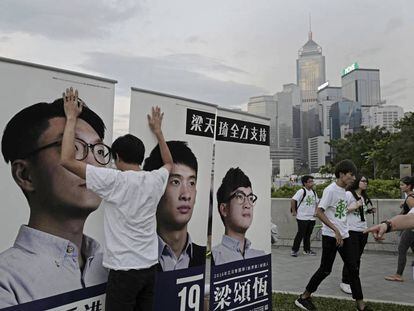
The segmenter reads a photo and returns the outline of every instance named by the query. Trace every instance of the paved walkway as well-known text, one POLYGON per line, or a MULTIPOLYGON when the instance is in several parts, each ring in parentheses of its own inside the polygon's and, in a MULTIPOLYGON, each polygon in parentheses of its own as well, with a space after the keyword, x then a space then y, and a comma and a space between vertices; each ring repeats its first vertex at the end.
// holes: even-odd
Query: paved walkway
MULTIPOLYGON (((384 280, 384 276, 395 273, 397 264, 397 255, 392 253, 378 252, 367 252, 363 254, 360 274, 364 296, 366 300, 391 302, 414 305, 414 289, 413 272, 411 263, 414 259, 411 253, 409 254, 406 268, 404 274, 405 282, 391 282, 384 280)), ((296 258, 290 256, 290 247, 280 246, 272 246, 272 286, 273 290, 285 292, 296 293, 302 292, 310 278, 320 265, 320 259, 321 249, 315 248, 318 256, 309 256, 301 255, 296 258)), ((322 283, 315 294, 323 296, 330 296, 340 298, 351 298, 351 296, 342 292, 339 287, 339 283, 341 279, 342 261, 338 253, 337 255, 332 272, 322 283)))

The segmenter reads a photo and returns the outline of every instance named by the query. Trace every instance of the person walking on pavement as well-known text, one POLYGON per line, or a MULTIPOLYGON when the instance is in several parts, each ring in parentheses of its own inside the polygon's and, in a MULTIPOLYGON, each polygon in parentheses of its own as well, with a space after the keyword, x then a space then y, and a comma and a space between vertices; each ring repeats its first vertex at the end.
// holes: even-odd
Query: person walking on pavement
MULTIPOLYGON (((349 238, 354 249, 354 251, 357 256, 357 265, 359 271, 360 267, 361 257, 367 242, 368 234, 363 231, 367 229, 367 214, 371 214, 375 212, 375 208, 372 207, 372 203, 367 194, 368 178, 360 175, 356 179, 354 183, 349 187, 346 193, 348 204, 348 209, 347 220, 349 228, 349 238)), ((352 294, 352 291, 350 287, 349 273, 347 268, 344 264, 342 272, 342 281, 340 284, 340 289, 347 294, 352 294)))
POLYGON ((303 310, 317 310, 311 299, 312 292, 315 292, 324 279, 331 273, 337 251, 339 253, 349 272, 352 295, 356 302, 357 311, 369 311, 373 310, 364 303, 363 296, 355 254, 350 241, 349 236, 347 219, 346 215, 347 211, 347 201, 345 188, 351 185, 355 180, 356 168, 353 162, 349 160, 344 160, 335 165, 335 175, 337 179, 324 190, 316 212, 317 217, 323 222, 322 235, 322 253, 320 266, 311 278, 306 287, 304 292, 295 300, 295 305, 303 310))
POLYGON ((301 180, 303 187, 297 191, 291 200, 291 212, 296 218, 298 229, 291 251, 291 257, 298 257, 300 245, 303 239, 303 254, 314 256, 317 254, 310 248, 310 240, 313 229, 315 225, 315 213, 318 202, 318 197, 313 188, 314 186, 314 176, 306 175, 301 178, 301 180))
MULTIPOLYGON (((410 229, 406 229, 401 232, 400 241, 398 247, 398 262, 396 274, 385 276, 385 280, 392 281, 401 282, 405 281, 402 276, 406 265, 407 257, 407 252, 409 248, 413 246, 414 242, 414 232, 410 229)), ((400 189, 405 193, 406 197, 404 202, 401 207, 402 209, 401 214, 408 214, 414 205, 414 194, 413 190, 414 184, 414 177, 408 177, 408 176, 401 179, 400 184, 400 189)))

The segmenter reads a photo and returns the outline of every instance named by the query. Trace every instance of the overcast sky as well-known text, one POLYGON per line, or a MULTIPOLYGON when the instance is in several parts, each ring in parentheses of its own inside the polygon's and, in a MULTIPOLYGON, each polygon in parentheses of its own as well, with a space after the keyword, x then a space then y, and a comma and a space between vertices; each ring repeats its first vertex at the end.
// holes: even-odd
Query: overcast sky
POLYGON ((118 80, 115 102, 115 135, 127 131, 130 87, 143 88, 209 102, 229 107, 245 107, 249 97, 265 94, 273 94, 281 90, 284 83, 296 83, 296 62, 298 50, 307 40, 309 28, 309 14, 311 14, 313 38, 322 48, 326 59, 327 77, 331 85, 340 86, 340 70, 357 61, 361 68, 380 68, 382 98, 388 103, 402 106, 407 111, 414 111, 414 39, 414 20, 412 16, 414 1, 406 0, 350 0, 346 1, 324 0, 277 1, 273 0, 211 0, 207 1, 189 0, 108 1, 94 0, 0 0, 0 56, 83 72, 118 80))

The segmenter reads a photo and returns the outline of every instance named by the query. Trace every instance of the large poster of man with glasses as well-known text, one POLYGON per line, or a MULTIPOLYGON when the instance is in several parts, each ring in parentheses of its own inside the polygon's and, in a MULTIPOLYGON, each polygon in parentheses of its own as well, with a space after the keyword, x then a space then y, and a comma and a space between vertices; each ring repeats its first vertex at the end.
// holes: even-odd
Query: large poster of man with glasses
POLYGON ((220 244, 216 245, 212 250, 213 261, 215 265, 219 265, 234 261, 258 257, 265 255, 265 251, 254 249, 251 241, 247 238, 246 234, 252 223, 254 212, 254 207, 258 198, 253 192, 252 184, 249 178, 239 167, 231 168, 227 171, 217 192, 217 201, 219 214, 224 226, 225 231, 220 244))
POLYGON ((86 188, 84 180, 70 173, 60 165, 61 142, 66 120, 61 95, 69 80, 83 91, 83 99, 89 106, 81 115, 75 131, 77 139, 74 146, 77 150, 76 160, 99 166, 107 164, 109 159, 102 152, 111 141, 114 86, 115 81, 92 77, 31 64, 13 62, 0 59, 0 91, 4 100, 1 117, 2 133, 2 155, 5 161, 0 166, 2 185, 0 192, 4 205, 0 213, 1 242, 0 259, 0 309, 16 306, 16 310, 45 310, 63 305, 76 306, 76 301, 83 300, 84 305, 103 306, 107 271, 102 265, 102 215, 97 212, 101 199, 86 188))
POLYGON ((270 177, 271 173, 269 147, 269 120, 245 113, 219 108, 217 114, 213 190, 212 247, 210 291, 210 310, 217 310, 241 309, 246 310, 271 308, 271 271, 270 248, 270 177))

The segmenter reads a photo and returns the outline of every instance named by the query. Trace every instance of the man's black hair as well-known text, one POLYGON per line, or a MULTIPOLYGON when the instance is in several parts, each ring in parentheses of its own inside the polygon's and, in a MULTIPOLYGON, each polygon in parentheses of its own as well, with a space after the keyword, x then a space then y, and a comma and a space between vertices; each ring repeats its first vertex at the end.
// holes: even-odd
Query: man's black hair
POLYGON ((310 175, 305 175, 301 177, 301 181, 303 186, 306 184, 304 183, 307 183, 309 179, 314 179, 314 177, 310 175))
POLYGON ((227 203, 229 199, 231 193, 240 187, 251 187, 251 183, 249 177, 238 167, 236 168, 230 168, 223 179, 221 184, 217 191, 217 196, 218 210, 221 218, 224 224, 224 219, 220 211, 220 203, 227 203))
POLYGON ((357 169, 354 163, 350 160, 346 159, 347 160, 343 160, 337 163, 335 167, 335 174, 336 178, 338 178, 340 177, 340 173, 347 174, 347 173, 351 173, 354 175, 356 175, 357 171, 357 169))
MULTIPOLYGON (((167 144, 173 159, 173 163, 178 164, 182 164, 187 166, 194 170, 197 176, 198 168, 198 164, 197 159, 193 152, 188 146, 187 142, 181 141, 168 141, 167 144)), ((145 160, 143 169, 147 171, 158 169, 164 165, 161 156, 159 145, 156 145, 149 155, 145 160)))
POLYGON ((145 147, 142 141, 137 137, 131 134, 127 134, 117 138, 113 143, 111 147, 111 151, 112 155, 115 160, 119 157, 123 161, 130 164, 136 164, 141 165, 143 161, 145 153, 145 147))
MULTIPOLYGON (((38 139, 49 126, 49 120, 55 117, 61 117, 66 118, 62 98, 60 98, 51 103, 42 102, 30 106, 23 109, 13 116, 4 129, 1 145, 3 157, 6 163, 11 162, 17 159, 23 159, 27 157, 29 153, 38 148, 38 139)), ((105 125, 102 119, 92 110, 84 106, 79 118, 88 123, 96 132, 102 140, 104 137, 105 125)))

